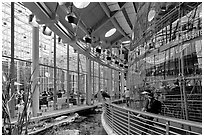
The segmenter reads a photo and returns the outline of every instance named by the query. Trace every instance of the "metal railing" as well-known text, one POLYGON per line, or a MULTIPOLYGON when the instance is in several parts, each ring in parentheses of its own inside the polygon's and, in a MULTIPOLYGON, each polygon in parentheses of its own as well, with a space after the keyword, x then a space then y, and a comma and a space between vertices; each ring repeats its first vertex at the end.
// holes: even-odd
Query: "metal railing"
POLYGON ((166 117, 159 115, 148 113, 136 110, 134 110, 124 107, 119 106, 115 104, 107 103, 105 103, 105 115, 104 117, 105 121, 115 134, 122 135, 165 135, 163 134, 170 135, 198 135, 202 134, 202 124, 197 122, 183 120, 174 118, 166 117), (140 114, 140 116, 136 115, 140 114))

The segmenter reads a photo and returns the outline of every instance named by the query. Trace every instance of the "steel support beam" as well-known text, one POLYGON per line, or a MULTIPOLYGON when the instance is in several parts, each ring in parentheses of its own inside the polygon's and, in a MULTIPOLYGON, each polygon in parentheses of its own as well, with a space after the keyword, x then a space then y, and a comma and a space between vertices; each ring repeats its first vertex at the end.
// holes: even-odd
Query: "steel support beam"
POLYGON ((40 73, 39 64, 39 28, 37 27, 33 27, 32 40, 32 63, 31 74, 32 74, 31 78, 32 84, 31 83, 32 99, 32 113, 34 117, 38 116, 39 108, 39 87, 38 83, 39 79, 39 71, 40 73))
MULTIPOLYGON (((113 24, 115 27, 122 35, 130 40, 132 39, 126 34, 125 33, 124 31, 120 26, 114 17, 116 16, 111 16, 109 10, 108 6, 103 2, 102 2, 100 3, 99 3, 102 8, 106 14, 109 18, 109 19, 113 24)), ((119 9, 121 10, 117 10, 119 11, 115 13, 114 15, 118 15, 116 13, 117 13, 122 10, 125 6, 127 4, 125 4, 119 9)))
POLYGON ((53 90, 54 94, 53 93, 54 97, 54 110, 58 109, 57 108, 57 74, 56 61, 56 34, 54 34, 54 92, 53 90))
MULTIPOLYGON (((11 87, 11 96, 10 96, 8 97, 12 97, 12 96, 15 92, 14 83, 15 76, 14 78, 15 74, 15 69, 14 54, 14 2, 11 2, 11 58, 10 71, 11 87)), ((11 118, 14 118, 15 106, 15 102, 14 97, 9 104, 10 114, 11 118)))

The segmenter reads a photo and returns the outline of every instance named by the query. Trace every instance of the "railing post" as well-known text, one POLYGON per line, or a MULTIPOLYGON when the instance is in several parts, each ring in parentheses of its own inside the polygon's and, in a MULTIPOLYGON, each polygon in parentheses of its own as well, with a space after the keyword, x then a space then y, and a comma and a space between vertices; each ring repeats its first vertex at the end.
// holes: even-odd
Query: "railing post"
POLYGON ((112 106, 109 104, 111 108, 111 124, 114 132, 114 126, 113 121, 114 123, 113 117, 114 113, 113 112, 113 106, 112 106))
POLYGON ((128 110, 128 135, 130 135, 130 112, 128 110))
POLYGON ((166 123, 166 135, 169 135, 169 128, 170 122, 168 120, 166 123))

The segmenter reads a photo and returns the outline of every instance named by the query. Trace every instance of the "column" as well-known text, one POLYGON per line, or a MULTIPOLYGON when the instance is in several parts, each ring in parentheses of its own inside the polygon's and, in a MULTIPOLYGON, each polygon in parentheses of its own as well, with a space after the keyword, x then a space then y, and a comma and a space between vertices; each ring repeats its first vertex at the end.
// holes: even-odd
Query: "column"
MULTIPOLYGON (((125 81, 124 78, 124 72, 121 71, 120 75, 121 73, 120 77, 121 89, 121 94, 125 93, 124 92, 125 81)), ((121 44, 120 55, 120 59, 124 60, 124 55, 122 53, 123 46, 121 44)))
MULTIPOLYGON (((101 83, 100 85, 101 81, 100 83, 101 75, 100 68, 100 64, 98 62, 98 91, 96 92, 100 92, 101 88, 101 83)), ((102 98, 98 97, 98 101, 101 102, 101 99, 102 98)))
MULTIPOLYGON (((14 55, 14 2, 11 2, 11 57, 10 72, 10 77, 11 75, 10 79, 13 79, 16 77, 14 75, 15 73, 14 55)), ((9 104, 10 114, 11 118, 14 118, 15 106, 15 102, 14 97, 9 104)), ((14 82, 13 80, 11 82, 11 94, 9 97, 13 96, 11 95, 14 94, 15 93, 14 82)))
POLYGON ((181 74, 180 87, 183 87, 181 89, 183 92, 183 99, 184 103, 185 115, 185 120, 188 120, 189 119, 188 108, 188 104, 186 89, 185 90, 186 86, 185 88, 186 82, 185 84, 184 70, 184 53, 183 52, 185 51, 181 51, 181 74))
POLYGON ((111 88, 111 69, 109 68, 107 68, 107 79, 108 77, 107 84, 107 90, 109 94, 110 95, 111 95, 111 91, 112 93, 111 88))
POLYGON ((92 61, 93 63, 93 69, 92 73, 93 77, 93 94, 94 96, 95 88, 95 84, 94 86, 95 82, 94 81, 95 77, 94 79, 95 76, 94 71, 95 73, 94 68, 94 61, 92 61))
POLYGON ((71 86, 70 81, 69 67, 69 45, 67 45, 67 84, 66 88, 67 94, 67 106, 69 109, 69 105, 70 91, 71 89, 70 86, 71 88, 70 84, 71 86))
POLYGON ((120 76, 121 88, 121 96, 124 92, 124 88, 125 84, 124 77, 124 73, 123 72, 119 73, 122 74, 120 76))
POLYGON ((112 83, 113 79, 112 74, 112 69, 110 67, 110 95, 113 96, 114 95, 113 90, 113 81, 112 83))
POLYGON ((91 79, 91 61, 87 56, 86 58, 86 68, 87 72, 86 81, 86 103, 87 105, 91 105, 92 90, 91 86, 92 88, 91 79))
POLYGON ((107 67, 103 66, 103 89, 104 91, 107 86, 105 81, 106 79, 106 68, 107 67))
POLYGON ((129 67, 127 71, 126 70, 127 75, 126 73, 127 81, 126 83, 127 89, 131 90, 132 93, 132 89, 130 85, 131 85, 130 82, 130 76, 131 78, 129 67))
POLYGON ((57 75, 56 60, 56 34, 54 34, 54 92, 53 90, 54 94, 53 93, 54 99, 53 97, 54 101, 54 105, 53 103, 54 107, 54 110, 58 109, 57 108, 57 75))
MULTIPOLYGON (((17 65, 17 82, 20 83, 20 61, 18 60, 16 61, 17 65)), ((17 91, 20 91, 20 85, 17 85, 17 91)))
POLYGON ((118 98, 120 93, 119 84, 119 72, 117 71, 115 71, 116 81, 115 88, 118 98))
POLYGON ((32 112, 34 117, 38 116, 39 110, 39 87, 38 83, 39 79, 39 28, 33 26, 32 41, 32 62, 31 75, 32 73, 31 79, 32 83, 31 88, 32 93, 33 91, 32 102, 32 112))
POLYGON ((78 89, 77 92, 77 98, 78 102, 77 105, 80 105, 80 97, 79 99, 80 94, 79 96, 80 90, 80 74, 79 61, 79 54, 77 51, 77 79, 78 77, 77 82, 78 89))

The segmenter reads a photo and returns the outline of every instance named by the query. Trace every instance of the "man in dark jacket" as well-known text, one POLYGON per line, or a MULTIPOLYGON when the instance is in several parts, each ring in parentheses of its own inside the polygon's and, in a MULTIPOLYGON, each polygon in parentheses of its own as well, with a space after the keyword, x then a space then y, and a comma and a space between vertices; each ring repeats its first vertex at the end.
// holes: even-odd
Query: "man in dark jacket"
MULTIPOLYGON (((142 112, 143 111, 156 114, 160 114, 161 112, 162 103, 158 100, 154 98, 154 94, 149 90, 147 90, 141 93, 144 94, 145 98, 144 107, 142 108, 142 112)), ((147 118, 151 120, 155 119, 152 117, 147 118)))

